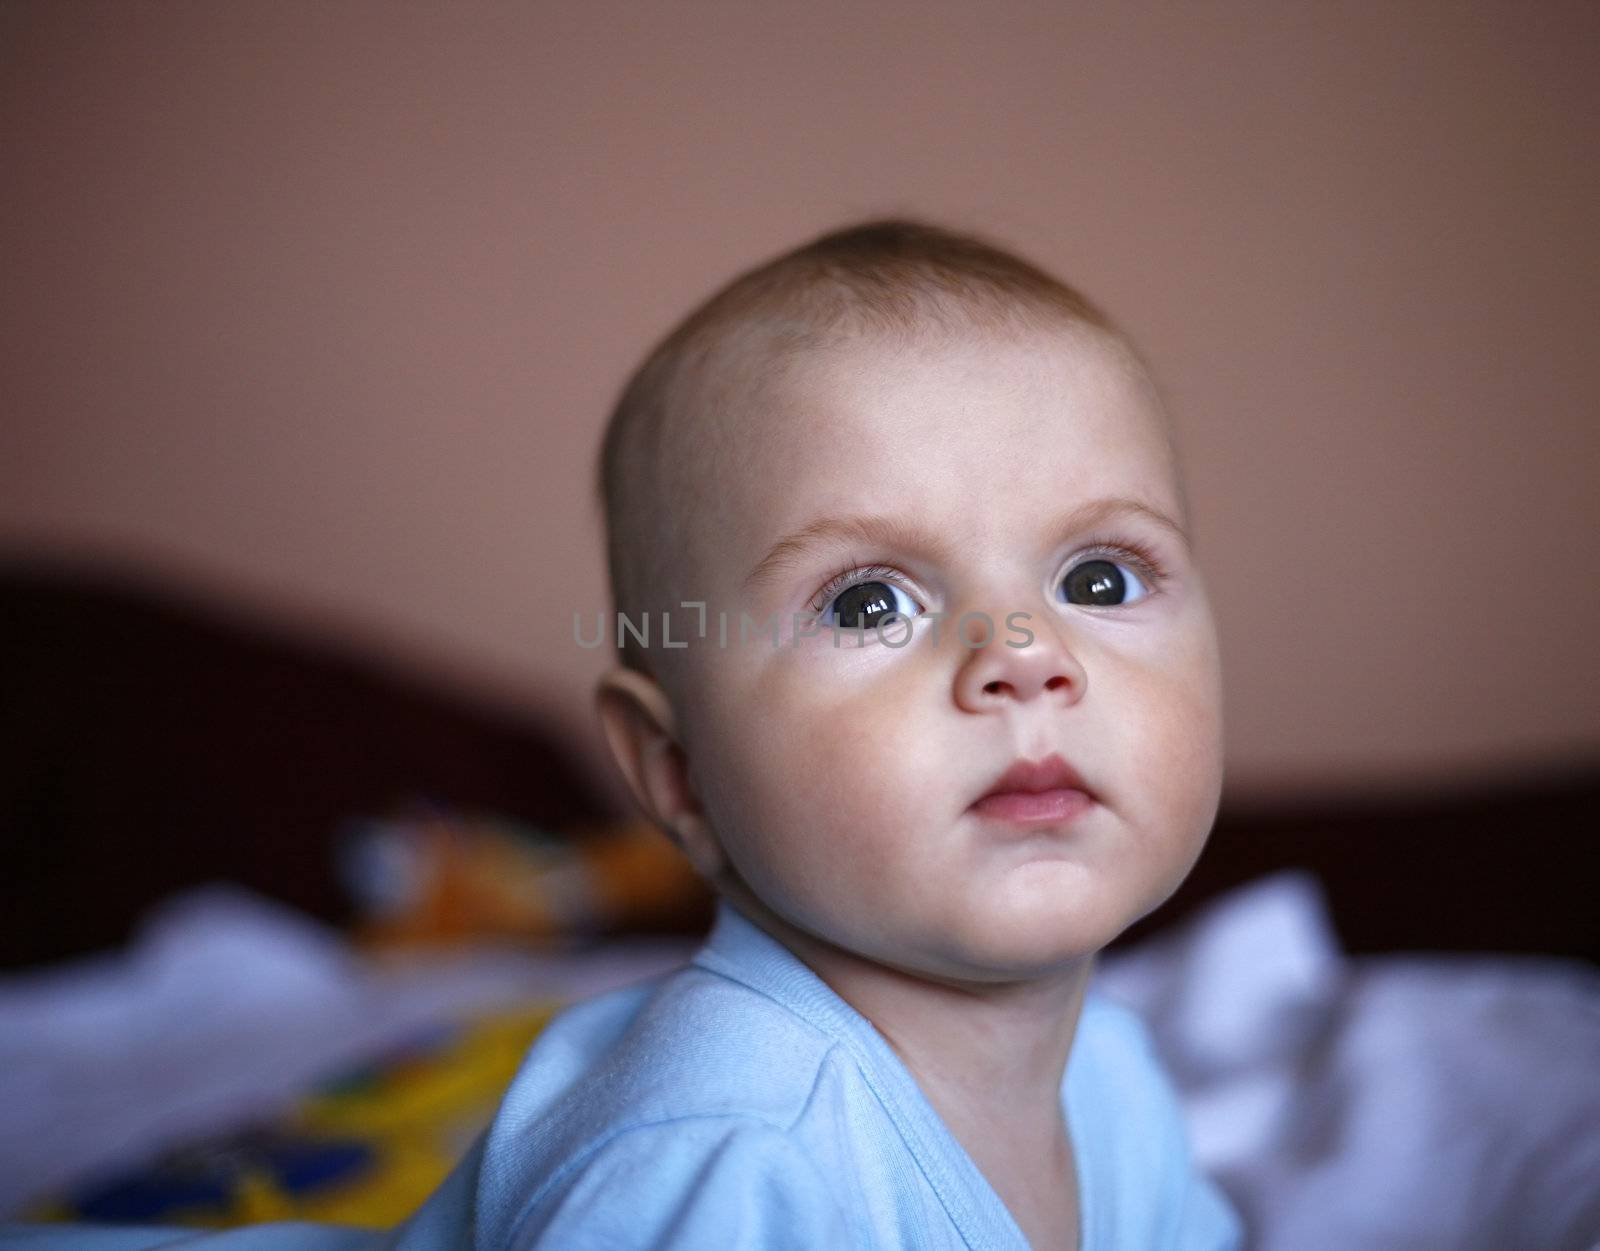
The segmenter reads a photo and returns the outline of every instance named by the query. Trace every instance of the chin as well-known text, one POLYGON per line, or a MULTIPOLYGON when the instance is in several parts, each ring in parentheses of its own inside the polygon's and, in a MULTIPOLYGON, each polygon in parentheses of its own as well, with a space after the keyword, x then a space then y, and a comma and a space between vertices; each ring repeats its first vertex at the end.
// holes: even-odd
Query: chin
POLYGON ((1120 932, 1096 923, 1096 919, 1057 915, 1042 922, 1021 925, 1014 918, 998 919, 953 952, 954 960, 970 969, 973 980, 996 981, 1036 979, 1058 973, 1093 956, 1120 932))
POLYGON ((1134 903, 1115 890, 1058 890, 1030 892, 1001 903, 969 922, 970 948, 986 965, 1018 975, 1047 973, 1098 953, 1136 920, 1134 903))

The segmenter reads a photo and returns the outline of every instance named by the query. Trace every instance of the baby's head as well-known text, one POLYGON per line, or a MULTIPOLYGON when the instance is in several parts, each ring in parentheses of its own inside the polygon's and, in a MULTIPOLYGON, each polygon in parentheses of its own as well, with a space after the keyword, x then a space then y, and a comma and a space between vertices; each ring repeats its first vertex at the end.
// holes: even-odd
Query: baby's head
POLYGON ((955 984, 1038 978, 1092 954, 1172 894, 1200 854, 1222 786, 1220 680, 1215 629, 1194 554, 1174 447, 1159 397, 1133 348, 1092 304, 1057 280, 976 238, 893 220, 832 233, 735 279, 682 322, 636 371, 611 418, 601 464, 615 607, 635 622, 650 614, 649 645, 628 644, 597 692, 602 727, 636 798, 722 893, 783 940, 955 984), (1043 765, 1025 777, 1001 777, 1027 761, 1043 765))

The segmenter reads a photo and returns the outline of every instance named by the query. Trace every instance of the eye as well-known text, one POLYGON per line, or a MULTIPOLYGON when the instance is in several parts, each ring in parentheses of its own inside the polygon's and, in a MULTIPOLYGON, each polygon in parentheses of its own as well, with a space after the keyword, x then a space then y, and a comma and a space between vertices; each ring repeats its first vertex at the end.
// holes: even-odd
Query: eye
POLYGON ((1058 587, 1058 596, 1069 603, 1082 606, 1105 607, 1121 606, 1144 598, 1150 591, 1131 562, 1127 564, 1097 554, 1079 562, 1068 570, 1058 587))
POLYGON ((921 609, 905 591, 892 583, 881 580, 862 580, 846 586, 832 595, 820 612, 821 623, 844 629, 872 629, 892 613, 908 618, 918 615, 921 609))

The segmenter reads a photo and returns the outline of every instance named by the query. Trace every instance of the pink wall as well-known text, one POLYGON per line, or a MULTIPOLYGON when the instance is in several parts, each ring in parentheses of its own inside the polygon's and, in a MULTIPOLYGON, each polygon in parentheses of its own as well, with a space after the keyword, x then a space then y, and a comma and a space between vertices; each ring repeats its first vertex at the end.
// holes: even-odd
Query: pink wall
POLYGON ((733 271, 822 229, 868 213, 906 210, 998 235, 1087 287, 1140 336, 1172 395, 1187 447, 1202 550, 1220 613, 1229 683, 1230 785, 1237 794, 1326 785, 1373 787, 1595 759, 1600 721, 1592 648, 1600 615, 1596 317, 1600 9, 1590 4, 1171 4, 953 3, 411 4, 13 3, 0 8, 0 546, 132 561, 367 644, 517 703, 558 707, 595 744, 585 697, 599 660, 571 643, 571 611, 604 602, 590 464, 601 420, 627 368, 672 319, 733 271))

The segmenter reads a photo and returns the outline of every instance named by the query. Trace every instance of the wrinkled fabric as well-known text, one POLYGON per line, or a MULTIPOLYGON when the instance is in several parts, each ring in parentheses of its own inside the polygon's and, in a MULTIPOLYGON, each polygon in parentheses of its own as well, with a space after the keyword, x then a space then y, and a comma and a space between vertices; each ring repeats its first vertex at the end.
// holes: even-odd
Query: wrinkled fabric
POLYGON ((1428 953, 1350 957, 1340 949, 1318 881, 1296 870, 1260 880, 1220 898, 1185 925, 1127 951, 1102 956, 1095 984, 1146 1020, 1165 1066, 1182 1092, 1197 1160, 1233 1200, 1258 1251, 1348 1251, 1352 1248, 1418 1251, 1597 1250, 1600 1238, 1600 971, 1575 960, 1551 957, 1428 953))

